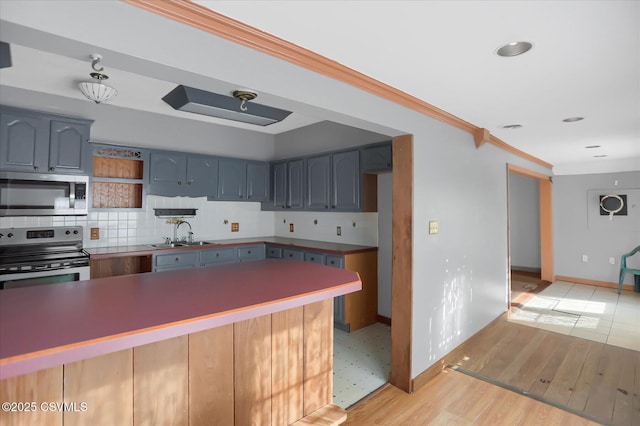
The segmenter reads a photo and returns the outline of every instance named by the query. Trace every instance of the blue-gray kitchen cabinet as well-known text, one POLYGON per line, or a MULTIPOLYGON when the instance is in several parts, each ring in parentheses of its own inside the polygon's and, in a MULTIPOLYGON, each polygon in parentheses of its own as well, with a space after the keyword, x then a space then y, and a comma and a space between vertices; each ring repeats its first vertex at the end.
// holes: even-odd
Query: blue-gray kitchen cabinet
POLYGON ((218 183, 217 200, 242 201, 246 200, 247 184, 247 160, 231 158, 219 158, 218 183))
POLYGON ((1 107, 0 112, 0 170, 28 172, 75 174, 88 172, 88 144, 91 121, 87 120, 64 117, 33 111, 7 107, 1 107))
POLYGON ((269 164, 265 162, 252 161, 248 161, 246 170, 247 176, 247 200, 250 201, 262 202, 267 200, 269 196, 269 164))
POLYGON ((304 163, 304 159, 294 159, 286 161, 273 163, 271 166, 271 192, 269 200, 263 203, 263 208, 270 210, 293 209, 301 210, 304 206, 304 180, 305 176, 304 163))
POLYGON ((307 171, 306 204, 304 208, 314 210, 328 210, 331 204, 331 155, 314 156, 307 159, 307 171))
POLYGON ((361 194, 360 196, 361 183, 359 163, 359 150, 348 151, 335 153, 332 155, 331 174, 332 200, 331 209, 337 211, 359 211, 361 203, 361 194))
POLYGON ((184 195, 196 197, 201 196, 208 196, 217 195, 218 177, 218 158, 207 156, 187 156, 186 163, 186 186, 184 195))
POLYGON ((183 195, 185 190, 187 177, 186 176, 187 159, 185 155, 177 153, 160 151, 154 151, 150 153, 149 168, 149 185, 147 189, 147 194, 170 196, 183 195))
POLYGON ((372 146, 365 147, 361 149, 361 169, 362 173, 370 173, 390 171, 392 170, 392 147, 391 142, 381 144, 377 144, 372 146))

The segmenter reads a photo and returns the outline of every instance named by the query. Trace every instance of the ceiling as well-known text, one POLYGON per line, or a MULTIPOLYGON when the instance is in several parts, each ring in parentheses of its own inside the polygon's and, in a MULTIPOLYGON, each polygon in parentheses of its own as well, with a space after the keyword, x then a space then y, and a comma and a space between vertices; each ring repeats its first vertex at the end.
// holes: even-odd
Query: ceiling
MULTIPOLYGON (((309 49, 408 93, 490 132, 507 143, 552 164, 556 174, 608 171, 640 170, 640 3, 636 1, 524 1, 196 1, 207 7, 309 49), (520 40, 533 42, 533 50, 521 56, 504 58, 495 54, 496 49, 506 43, 520 40), (561 120, 576 116, 585 117, 582 121, 567 124, 561 120), (518 130, 505 130, 501 125, 522 124, 518 130)), ((1 85, 78 99, 82 97, 76 87, 78 81, 87 79, 90 70, 89 57, 67 53, 60 55, 53 49, 41 48, 32 40, 23 44, 12 39, 13 67, 0 70, 1 85)), ((113 55, 105 57, 103 64, 119 94, 111 105, 211 122, 276 134, 327 119, 323 116, 295 110, 293 115, 280 123, 265 127, 254 126, 175 111, 159 100, 180 81, 147 75, 119 66, 113 55)), ((208 81, 207 89, 226 94, 238 87, 229 83, 208 81)), ((271 103, 270 94, 259 95, 257 102, 271 103)))
POLYGON ((627 168, 630 163, 640 170, 640 1, 504 1, 195 1, 200 4, 318 53, 410 94, 489 131, 507 143, 554 165, 554 170, 584 168, 597 170, 603 162, 627 168), (494 54, 500 46, 515 41, 530 41, 535 47, 524 55, 507 58, 494 54), (565 123, 563 119, 578 116, 585 117, 581 122, 565 123), (509 130, 500 126, 521 123, 521 129, 509 130))

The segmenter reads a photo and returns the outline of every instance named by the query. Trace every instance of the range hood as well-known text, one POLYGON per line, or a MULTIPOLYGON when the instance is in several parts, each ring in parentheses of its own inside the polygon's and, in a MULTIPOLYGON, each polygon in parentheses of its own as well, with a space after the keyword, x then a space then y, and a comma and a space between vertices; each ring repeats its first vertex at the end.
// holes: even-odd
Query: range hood
POLYGON ((281 121, 291 114, 291 112, 251 102, 246 104, 245 110, 241 110, 242 101, 234 97, 226 96, 190 87, 179 85, 161 99, 177 110, 189 112, 247 123, 263 126, 266 126, 281 121))

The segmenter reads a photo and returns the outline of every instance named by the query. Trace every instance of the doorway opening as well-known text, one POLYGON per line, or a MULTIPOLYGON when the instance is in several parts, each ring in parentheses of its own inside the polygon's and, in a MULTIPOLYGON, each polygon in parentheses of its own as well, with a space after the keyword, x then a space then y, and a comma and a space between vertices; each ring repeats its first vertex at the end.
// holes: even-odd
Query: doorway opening
POLYGON ((552 195, 550 177, 518 166, 508 165, 507 169, 508 215, 509 284, 508 305, 509 312, 525 303, 553 282, 554 277, 553 268, 552 223, 551 199, 552 195))

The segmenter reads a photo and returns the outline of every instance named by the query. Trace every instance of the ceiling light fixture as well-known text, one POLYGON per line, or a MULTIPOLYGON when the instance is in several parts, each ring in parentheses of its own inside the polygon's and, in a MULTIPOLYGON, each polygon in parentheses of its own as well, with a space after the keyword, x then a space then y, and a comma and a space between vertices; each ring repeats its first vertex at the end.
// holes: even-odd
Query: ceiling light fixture
POLYGON ((576 122, 580 121, 584 119, 584 117, 581 117, 577 116, 575 117, 571 117, 563 119, 562 121, 565 122, 569 123, 576 122))
POLYGON ((499 56, 504 57, 511 57, 520 55, 525 53, 532 49, 533 45, 532 43, 524 41, 519 41, 506 44, 497 49, 495 53, 499 56))
POLYGON ((80 82, 78 86, 80 90, 86 98, 93 101, 97 104, 111 100, 118 93, 117 90, 102 83, 103 80, 107 80, 109 78, 106 74, 100 73, 105 69, 102 67, 98 68, 97 66, 102 59, 102 55, 96 54, 91 55, 92 62, 91 64, 92 68, 95 72, 90 73, 90 76, 97 81, 88 81, 80 82))
POLYGON ((289 111, 254 103, 248 108, 247 102, 256 98, 258 93, 245 89, 239 89, 232 92, 233 97, 223 95, 185 86, 179 85, 161 99, 177 110, 194 113, 263 126, 269 125, 283 120, 292 113, 289 111))
POLYGON ((585 146, 586 149, 592 149, 602 147, 599 145, 588 145, 590 146, 585 146))
POLYGON ((524 126, 520 124, 511 124, 507 125, 502 125, 498 127, 509 130, 519 129, 520 128, 524 126))

